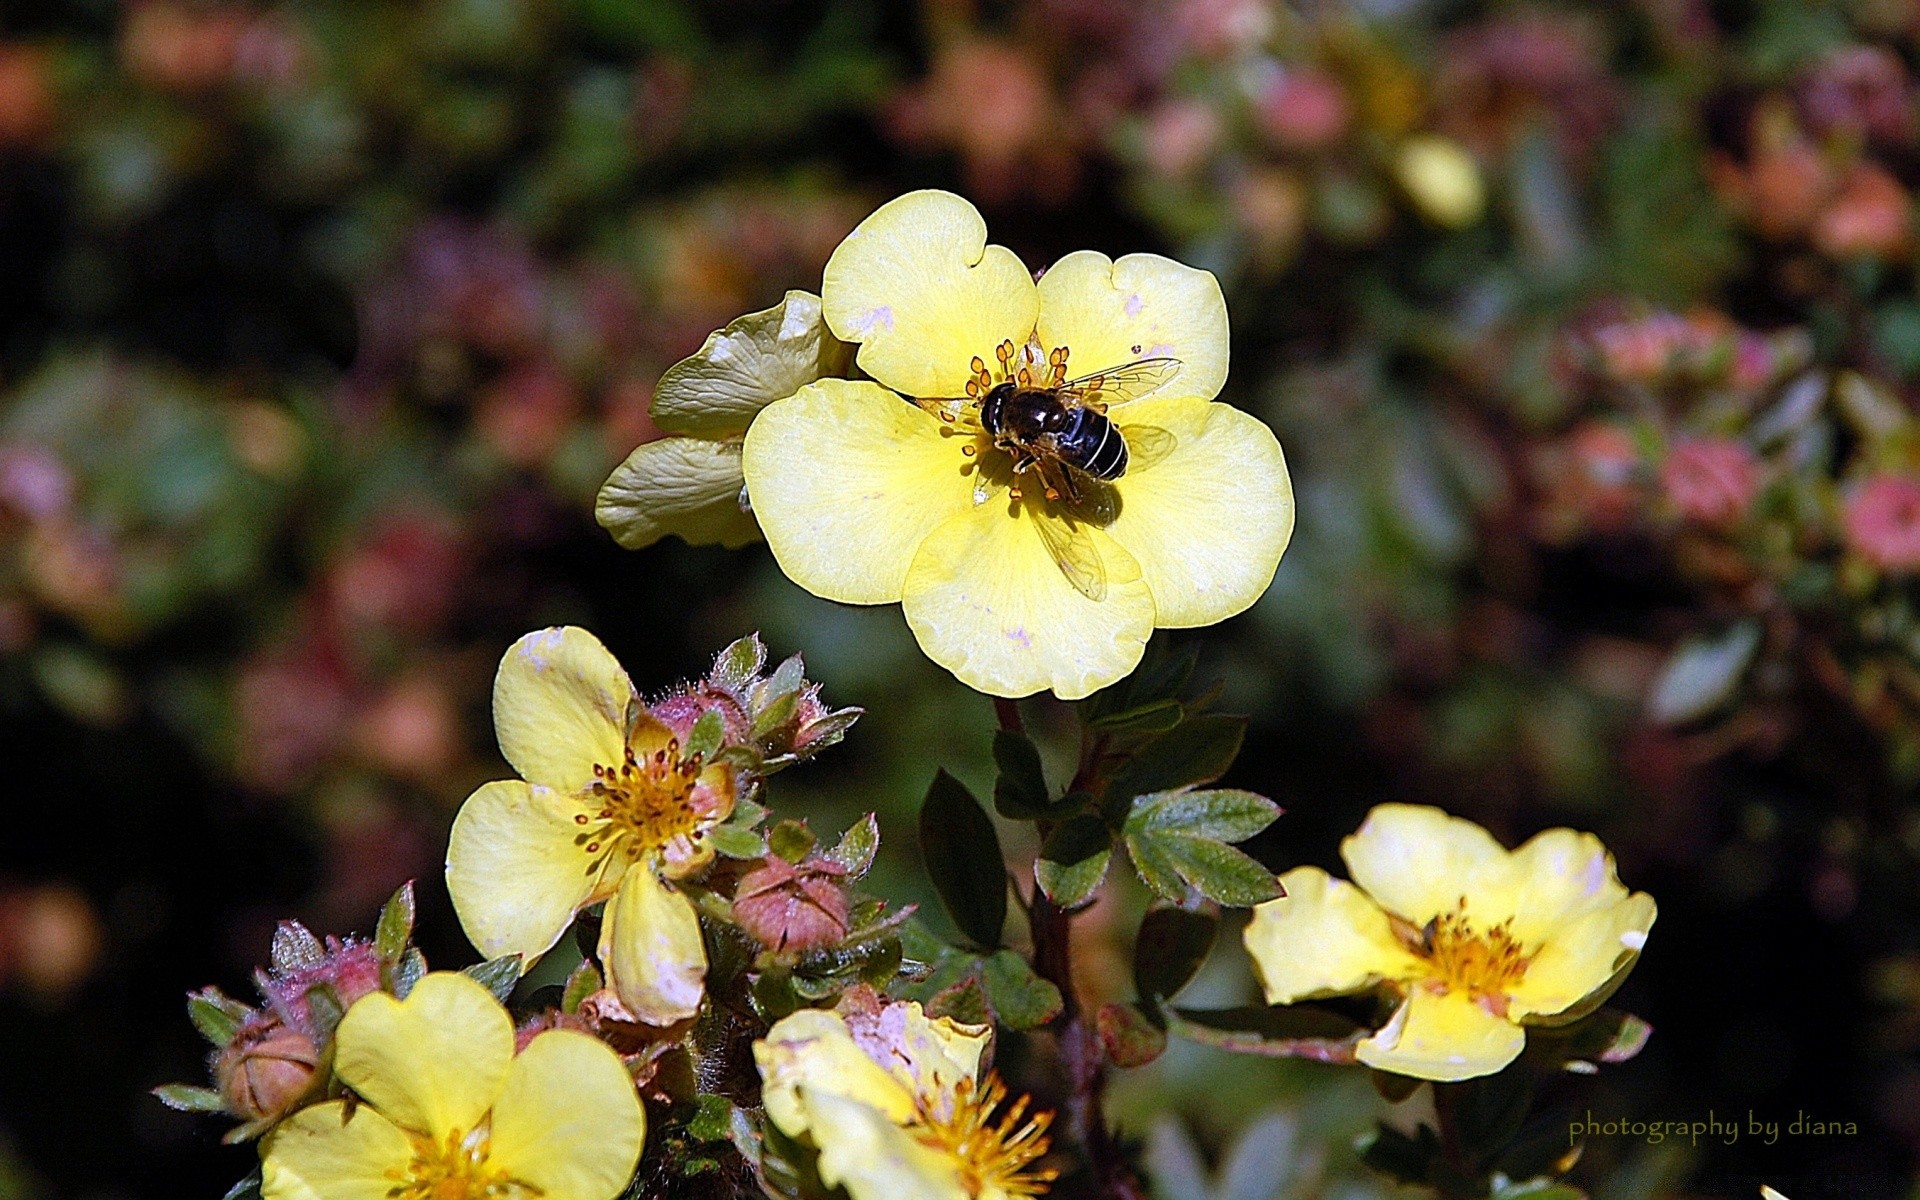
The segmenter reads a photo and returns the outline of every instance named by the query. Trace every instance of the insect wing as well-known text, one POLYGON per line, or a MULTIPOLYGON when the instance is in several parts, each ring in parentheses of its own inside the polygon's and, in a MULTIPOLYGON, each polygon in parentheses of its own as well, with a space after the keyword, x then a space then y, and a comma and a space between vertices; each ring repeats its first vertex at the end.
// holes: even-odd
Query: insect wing
POLYGON ((1128 403, 1151 395, 1173 380, 1181 368, 1181 361, 1171 357, 1140 360, 1068 381, 1058 389, 1058 394, 1071 401, 1102 409, 1128 403))
POLYGON ((1168 458, 1177 447, 1177 439, 1171 431, 1156 426, 1133 425, 1120 428, 1128 448, 1128 471, 1135 472, 1145 470, 1168 458))
POLYGON ((956 422, 967 410, 973 402, 966 398, 906 398, 911 403, 923 410, 949 424, 956 422))
POLYGON ((1053 560, 1071 585, 1084 596, 1096 602, 1104 599, 1107 592, 1107 578, 1103 562, 1088 526, 1070 517, 1035 512, 1035 522, 1042 541, 1053 560))

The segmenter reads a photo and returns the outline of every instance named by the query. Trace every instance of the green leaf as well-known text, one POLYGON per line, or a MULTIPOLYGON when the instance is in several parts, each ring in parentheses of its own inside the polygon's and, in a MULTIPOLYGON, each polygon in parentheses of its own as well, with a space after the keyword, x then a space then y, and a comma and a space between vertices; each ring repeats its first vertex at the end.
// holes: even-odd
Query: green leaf
POLYGON ((781 303, 767 309, 743 315, 709 336, 700 350, 667 370, 656 384, 649 412, 660 428, 670 433, 715 437, 742 434, 760 410, 822 377, 845 371, 851 351, 825 328, 819 297, 802 291, 789 291, 781 303))
POLYGON ((1754 660, 1762 639, 1760 622, 1751 620, 1736 624, 1717 636, 1693 638, 1681 644, 1663 667, 1648 697, 1648 715, 1662 724, 1682 724, 1713 712, 1732 698, 1743 675, 1754 660))
POLYGON ((1455 1135, 1462 1153, 1475 1164, 1490 1164, 1521 1130, 1534 1100, 1534 1074, 1530 1066, 1517 1063, 1497 1073, 1458 1083, 1435 1083, 1436 1097, 1448 1097, 1453 1116, 1455 1135))
POLYGON ((222 1200, 261 1200, 262 1172, 258 1167, 248 1175, 236 1183, 223 1195, 222 1200))
POLYGON ((397 963, 410 943, 415 922, 416 906, 413 883, 410 879, 394 893, 382 908, 376 928, 375 947, 384 964, 397 963))
POLYGON ((1167 1033, 1140 1009, 1132 1005, 1110 1003, 1102 1006, 1097 1014, 1096 1025, 1110 1061, 1123 1068, 1133 1068, 1147 1065, 1164 1053, 1168 1043, 1167 1033))
POLYGON ((733 1105, 724 1096, 704 1093, 697 1096, 695 1113, 687 1122, 687 1133, 695 1140, 705 1142, 726 1141, 730 1136, 733 1125, 733 1105))
POLYGON ((1430 1178, 1441 1150, 1438 1136, 1430 1126, 1421 1125, 1413 1137, 1383 1124, 1379 1124, 1359 1140, 1358 1147, 1362 1161, 1370 1167, 1404 1183, 1415 1184, 1424 1183, 1430 1178))
POLYGON ((463 973, 481 983, 503 1004, 511 995, 522 974, 522 957, 516 953, 488 960, 465 968, 463 973))
POLYGON ((766 661, 766 649, 758 634, 754 633, 735 641, 717 655, 710 677, 715 684, 730 691, 737 691, 745 687, 758 676, 766 661))
POLYGON ((993 755, 997 770, 994 792, 995 809, 1004 817, 1015 820, 1028 820, 1044 816, 1050 808, 1050 795, 1038 751, 1033 742, 1023 733, 1003 729, 996 732, 993 743, 993 755))
POLYGON ((946 1017, 959 1022, 972 1025, 993 1024, 994 1012, 979 976, 969 975, 958 982, 935 993, 925 1004, 925 1012, 930 1018, 946 1017))
POLYGON ((752 724, 752 736, 757 741, 766 741, 792 722, 798 711, 801 698, 800 692, 797 690, 780 694, 755 714, 752 724))
POLYGON ((768 852, 767 842, 756 832, 751 829, 731 824, 723 824, 709 829, 706 836, 718 854, 737 859, 758 859, 768 852))
POLYGON ((156 1086, 150 1092, 164 1104, 178 1111, 204 1113, 223 1113, 226 1108, 224 1100, 217 1090, 206 1087, 178 1083, 156 1086))
POLYGON ((879 846, 879 833, 875 814, 869 813, 848 828, 835 846, 823 856, 847 869, 849 878, 857 879, 865 875, 871 866, 879 846))
POLYGON ((1137 797, 1127 822, 1127 829, 1182 833, 1227 842, 1240 842, 1257 835, 1282 814, 1280 807, 1267 798, 1248 791, 1220 789, 1216 790, 1176 790, 1137 797))
POLYGON ((1054 984, 1036 974, 1024 958, 1010 950, 1000 950, 984 959, 981 972, 986 994, 1000 1021, 1017 1031, 1037 1028, 1054 1019, 1063 1010, 1063 996, 1054 984))
POLYGON ((1246 732, 1246 718, 1233 716, 1210 714, 1193 717, 1145 744, 1116 772, 1106 792, 1110 801, 1127 801, 1136 796, 1167 791, 1210 782, 1226 772, 1238 754, 1246 732))
POLYGON ((576 1013, 583 1001, 603 988, 605 982, 600 972, 591 961, 582 961, 568 976, 562 993, 561 1008, 564 1013, 571 1014, 576 1013))
POLYGON ((773 853, 791 863, 798 863, 804 860, 817 844, 817 840, 811 831, 804 823, 791 820, 783 820, 773 827, 768 840, 773 853))
POLYGON ((1111 834, 1099 818, 1090 814, 1081 814, 1055 828, 1047 837, 1034 867, 1036 881, 1051 901, 1062 909, 1076 909, 1090 902, 1106 876, 1111 856, 1111 834))
POLYGON ((726 730, 724 718, 717 709, 708 709, 701 714, 689 731, 683 751, 683 757, 700 756, 703 761, 711 758, 724 744, 726 730))
POLYGON ((1177 904, 1190 901, 1193 891, 1157 839, 1150 836, 1136 836, 1130 833, 1122 837, 1130 859, 1140 879, 1160 898, 1177 904))
POLYGON ((1005 919, 1007 876, 995 828, 977 800, 959 781, 941 768, 929 788, 919 814, 920 845, 931 879, 956 927, 976 946, 998 947, 1005 919))
POLYGON ((1118 738, 1129 738, 1163 733, 1179 725, 1185 715, 1184 706, 1177 700, 1167 699, 1088 720, 1087 727, 1090 731, 1118 738))
POLYGON ((409 948, 403 955, 393 971, 389 989, 396 998, 405 999, 410 993, 413 987, 427 972, 427 963, 422 953, 416 948, 409 948))
POLYGON ((1185 1039, 1232 1052, 1279 1058, 1293 1057, 1333 1063, 1354 1063, 1354 1048, 1370 1031, 1352 1020, 1327 1010, 1297 1005, 1282 1007, 1254 1006, 1208 1010, 1173 1007, 1166 1010, 1169 1032, 1185 1039))
POLYGON ((254 1012, 251 1008, 225 995, 217 987, 209 987, 187 995, 188 1016, 195 1027, 214 1046, 227 1046, 243 1022, 254 1012))
POLYGON ((1548 1178, 1534 1178, 1526 1180, 1511 1182, 1495 1190, 1489 1200, 1588 1200, 1588 1193, 1578 1187, 1548 1178))
POLYGON ((1211 952, 1219 922, 1217 913, 1157 904, 1149 909, 1142 921, 1135 943, 1133 962, 1133 977, 1136 993, 1143 1001, 1154 1002, 1172 997, 1188 984, 1198 972, 1211 952))
POLYGON ((1248 907, 1276 898, 1281 894, 1277 879, 1272 871, 1240 850, 1213 839, 1166 833, 1140 835, 1150 838, 1181 878, 1208 898, 1228 907, 1248 907))
POLYGON ((760 531, 754 517, 741 506, 744 485, 740 440, 715 441, 689 437, 670 437, 640 445, 607 477, 595 500, 595 519, 625 549, 640 550, 671 534, 691 544, 717 544, 734 549, 760 539, 760 531))

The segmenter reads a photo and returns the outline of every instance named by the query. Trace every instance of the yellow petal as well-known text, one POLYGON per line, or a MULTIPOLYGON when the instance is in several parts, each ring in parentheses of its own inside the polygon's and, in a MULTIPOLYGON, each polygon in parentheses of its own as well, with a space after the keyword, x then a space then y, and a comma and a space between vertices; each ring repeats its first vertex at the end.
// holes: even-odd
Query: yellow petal
POLYGON ((1481 930, 1512 915, 1510 854, 1482 827, 1433 807, 1386 803, 1372 809, 1361 828, 1342 842, 1341 853, 1354 883, 1366 891, 1382 908, 1418 927, 1443 912, 1453 912, 1463 896, 1469 899, 1468 915, 1481 930))
POLYGON ((1346 881, 1333 879, 1316 867, 1299 867, 1280 877, 1285 896, 1257 905, 1242 936, 1269 1004, 1278 1004, 1366 990, 1386 980, 1402 979, 1421 972, 1420 961, 1403 947, 1393 935, 1387 915, 1368 896, 1346 881))
POLYGON ((962 1079, 978 1080, 982 1059, 992 1040, 992 1026, 961 1023, 947 1017, 928 1018, 919 1002, 887 1005, 878 1016, 874 1034, 887 1045, 895 1076, 923 1098, 950 1094, 962 1079))
POLYGON ((572 799, 550 789, 515 780, 489 783, 472 793, 457 815, 450 834, 446 867, 448 891, 468 939, 488 958, 518 952, 530 962, 551 948, 571 923, 579 907, 591 901, 600 872, 593 868, 594 857, 576 839, 581 829, 572 818, 582 810, 572 799))
POLYGON ((1268 588, 1293 531, 1295 506, 1288 471, 1279 443, 1265 423, 1226 405, 1193 399, 1152 399, 1113 410, 1112 416, 1124 435, 1129 427, 1150 426, 1174 435, 1174 448, 1162 459, 1132 465, 1115 485, 1121 498, 1119 515, 1106 531, 1133 554, 1153 595, 1158 627, 1193 627, 1217 622, 1249 608, 1268 588))
POLYGON ((544 1200, 614 1200, 632 1179, 645 1139, 645 1118, 631 1078, 617 1055, 607 1045, 581 1032, 553 1030, 537 1035, 514 1060, 502 1092, 492 1111, 490 1164, 516 1180, 533 1185, 544 1200))
POLYGON ((1512 852, 1510 863, 1515 896, 1510 934, 1523 946, 1538 946, 1561 927, 1627 899, 1627 889, 1619 882, 1613 859, 1596 836, 1559 827, 1542 832, 1512 852))
POLYGON ((500 663, 493 690, 493 711, 497 738, 503 755, 526 780, 567 792, 579 791, 594 783, 594 765, 613 766, 622 762, 628 706, 636 700, 631 681, 612 654, 588 631, 572 626, 550 628, 525 635, 510 648, 500 663))
POLYGON ((406 1135, 377 1111, 362 1104, 348 1120, 344 1103, 336 1101, 303 1108, 277 1125, 261 1146, 263 1200, 388 1200, 399 1176, 387 1172, 404 1172, 411 1161, 411 1145, 406 1135))
POLYGON ((1356 1054, 1361 1063, 1393 1073, 1440 1082, 1451 1082, 1496 1073, 1514 1060, 1524 1048, 1525 1033, 1518 1025, 1493 1015, 1463 992, 1436 993, 1417 986, 1384 1027, 1357 1045, 1356 1054))
POLYGON ((663 1026, 691 1017, 696 1013, 703 993, 707 961, 696 912, 685 896, 666 887, 649 863, 641 862, 628 869, 605 912, 598 952, 608 971, 608 981, 624 1005, 646 1023, 663 1026))
POLYGON ((1554 930, 1529 963, 1522 979, 1508 989, 1512 1013, 1517 1017, 1555 1017, 1592 1008, 1619 986, 1637 957, 1657 914, 1654 900, 1644 893, 1634 893, 1554 930))
POLYGON ((753 507, 780 568, 800 586, 824 598, 858 604, 897 603, 913 555, 931 530, 971 505, 974 485, 962 468, 970 464, 960 451, 960 437, 938 419, 873 383, 824 379, 763 410, 747 435, 743 464, 753 507))
POLYGON ((420 979, 404 1001, 378 991, 356 1001, 338 1025, 335 1066, 338 1076, 396 1125, 437 1139, 454 1130, 463 1135, 477 1124, 500 1093, 514 1050, 514 1027, 507 1012, 485 987, 461 972, 432 972, 420 979))
POLYGON ((995 347, 1007 339, 1022 347, 1034 330, 1037 299, 1031 276, 1018 257, 1005 247, 986 244, 986 222, 968 201, 944 191, 918 191, 899 197, 870 214, 836 249, 824 269, 822 299, 827 326, 841 340, 859 343, 857 365, 883 385, 918 398, 963 396, 973 356, 994 364, 995 347))
POLYGON ((852 1200, 974 1200, 962 1185, 955 1157, 918 1143, 882 1111, 842 1095, 808 1088, 800 1093, 800 1102, 806 1112, 810 1135, 820 1152, 818 1168, 822 1183, 844 1187, 852 1200))
POLYGON ((732 548, 748 544, 761 536, 753 517, 739 504, 743 485, 740 441, 671 436, 640 445, 612 472, 597 494, 595 518, 627 549, 641 549, 672 533, 690 544, 716 543, 732 548))
POLYGON ((926 537, 908 572, 903 598, 904 615, 925 653, 972 688, 999 697, 1020 697, 1051 688, 1062 699, 1079 699, 1125 676, 1139 662, 1155 621, 1152 596, 1133 557, 1104 531, 1088 528, 1108 578, 1105 598, 1091 601, 1072 586, 1048 552, 1034 523, 1030 509, 1002 495, 947 520, 926 537))
POLYGON ((1156 394, 1209 399, 1217 395, 1228 373, 1229 335, 1227 308, 1218 282, 1212 274, 1154 254, 1132 254, 1115 261, 1096 251, 1077 251, 1056 262, 1039 280, 1038 336, 1043 348, 1069 347, 1068 375, 1079 377, 1146 358, 1176 358, 1182 363, 1179 374, 1156 394))
POLYGON ((861 1049, 838 1013, 804 1008, 776 1022, 765 1037, 754 1044, 754 1055, 762 1080, 762 1098, 769 1118, 788 1136, 797 1138, 808 1131, 808 1110, 799 1102, 801 1088, 816 1093, 832 1093, 875 1109, 892 1122, 906 1122, 915 1112, 913 1096, 908 1087, 861 1049))

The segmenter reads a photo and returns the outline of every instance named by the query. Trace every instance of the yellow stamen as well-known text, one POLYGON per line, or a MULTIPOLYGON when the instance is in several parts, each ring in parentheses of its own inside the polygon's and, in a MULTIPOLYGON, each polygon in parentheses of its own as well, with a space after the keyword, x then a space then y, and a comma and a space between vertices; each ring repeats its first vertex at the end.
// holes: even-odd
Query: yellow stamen
POLYGON ((1524 976, 1532 956, 1511 934, 1511 918, 1483 931, 1476 931, 1466 912, 1467 900, 1462 896, 1455 910, 1432 919, 1409 946, 1428 961, 1436 978, 1445 983, 1449 991, 1464 991, 1478 998, 1503 998, 1507 991, 1524 976))
POLYGON ((694 754, 682 759, 678 739, 670 739, 665 746, 642 758, 629 746, 619 767, 594 765, 595 780, 587 794, 601 804, 596 812, 576 814, 574 821, 585 828, 577 837, 589 853, 597 853, 615 839, 624 836, 629 857, 667 847, 677 839, 697 837, 702 819, 692 800, 704 765, 702 754, 694 754))
POLYGON ((385 1193, 392 1200, 521 1200, 545 1195, 544 1190, 488 1166, 489 1136, 483 1125, 462 1136, 450 1131, 442 1144, 420 1136, 414 1136, 412 1157, 407 1168, 389 1170, 384 1175, 397 1183, 385 1193))
POLYGON ((1028 1114, 1031 1098, 1025 1094, 1006 1106, 1007 1089, 995 1074, 989 1073, 977 1088, 973 1079, 962 1079, 955 1088, 944 1113, 929 1111, 924 1104, 907 1131, 925 1146, 951 1154, 959 1166, 963 1185, 971 1196, 993 1188, 1010 1197, 1036 1197, 1044 1194, 1059 1172, 1052 1168, 1037 1168, 1030 1165, 1045 1156, 1051 1143, 1046 1131, 1054 1118, 1051 1110, 1028 1114))

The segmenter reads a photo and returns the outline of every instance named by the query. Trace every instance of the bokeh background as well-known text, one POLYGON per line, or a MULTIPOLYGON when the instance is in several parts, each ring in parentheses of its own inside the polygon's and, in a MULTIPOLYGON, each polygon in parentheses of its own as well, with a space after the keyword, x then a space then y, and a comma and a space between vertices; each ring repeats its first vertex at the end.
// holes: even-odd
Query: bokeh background
MULTIPOLYGON (((596 629, 650 691, 700 671, 719 647, 753 628, 868 716, 839 750, 778 780, 775 803, 829 832, 876 808, 890 846, 877 889, 916 899, 912 811, 936 763, 984 784, 990 707, 920 658, 896 610, 840 609, 797 592, 758 548, 617 548, 591 517, 596 487, 651 427, 650 385, 710 330, 817 278, 835 242, 877 202, 918 185, 963 190, 1030 265, 1078 248, 1171 253, 1221 276, 1234 320, 1231 400, 1275 425, 1295 470, 1300 529, 1272 590, 1253 611, 1196 639, 1253 736, 1232 781, 1274 795, 1289 813, 1251 848, 1273 867, 1337 863, 1337 840, 1381 799, 1441 803, 1513 840, 1557 823, 1598 831, 1662 916, 1622 1000, 1656 1027, 1647 1052, 1584 1086, 1597 1119, 1852 1122, 1853 1132, 1723 1140, 1596 1138, 1574 1176, 1598 1197, 1910 1197, 1920 1126, 1920 346, 1912 190, 1920 181, 1920 4, 1912 0, 1621 0, 1549 4, 1366 0, 9 0, 0 9, 0 1066, 0 1199, 218 1196, 248 1165, 212 1121, 162 1109, 143 1089, 204 1070, 182 994, 209 981, 242 995, 277 918, 363 931, 392 887, 421 880, 424 948, 442 966, 472 961, 438 882, 446 825, 469 788, 498 774, 486 690, 501 648, 528 628, 570 620, 596 629)), ((1382 1103, 1358 1073, 1184 1048, 1117 1083, 1114 1107, 1170 1200, 1383 1196, 1350 1148, 1382 1103)), ((1091 989, 1122 998, 1136 897, 1122 890, 1080 924, 1091 989)), ((1243 963, 1224 950, 1191 995, 1231 1004, 1249 987, 1243 963)))

